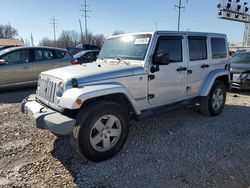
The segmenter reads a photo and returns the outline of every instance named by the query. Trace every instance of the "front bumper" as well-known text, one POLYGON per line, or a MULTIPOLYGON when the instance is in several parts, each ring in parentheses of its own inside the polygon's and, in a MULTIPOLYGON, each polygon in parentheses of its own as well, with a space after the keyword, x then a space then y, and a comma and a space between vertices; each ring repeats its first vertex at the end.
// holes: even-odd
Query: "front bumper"
POLYGON ((56 111, 55 111, 41 103, 37 102, 36 97, 36 95, 31 95, 22 101, 21 106, 21 110, 22 112, 27 114, 31 121, 34 126, 40 129, 46 129, 56 134, 63 135, 67 135, 71 134, 73 129, 75 125, 75 119, 70 118, 56 111))

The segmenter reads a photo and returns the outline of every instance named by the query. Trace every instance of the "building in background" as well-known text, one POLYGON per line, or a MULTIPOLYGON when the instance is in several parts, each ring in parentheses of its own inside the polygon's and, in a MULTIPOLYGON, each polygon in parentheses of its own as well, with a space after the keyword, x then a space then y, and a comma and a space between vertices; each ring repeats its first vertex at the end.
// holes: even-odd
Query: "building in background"
POLYGON ((0 50, 11 47, 20 46, 24 46, 23 42, 21 40, 17 39, 10 39, 0 38, 0 50))

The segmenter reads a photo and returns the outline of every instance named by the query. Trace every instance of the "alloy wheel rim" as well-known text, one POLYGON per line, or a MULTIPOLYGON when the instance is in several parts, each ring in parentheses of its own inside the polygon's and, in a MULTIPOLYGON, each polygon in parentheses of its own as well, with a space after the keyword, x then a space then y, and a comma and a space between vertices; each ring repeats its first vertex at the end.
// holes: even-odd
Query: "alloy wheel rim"
POLYGON ((212 106, 214 110, 216 110, 220 109, 221 105, 222 106, 224 99, 224 97, 223 92, 221 88, 217 88, 214 93, 212 99, 212 106))
POLYGON ((107 115, 103 116, 96 121, 93 126, 90 133, 90 141, 91 145, 96 151, 103 152, 107 151, 114 147, 117 143, 121 136, 121 133, 122 129, 120 120, 115 116, 113 115, 107 115))

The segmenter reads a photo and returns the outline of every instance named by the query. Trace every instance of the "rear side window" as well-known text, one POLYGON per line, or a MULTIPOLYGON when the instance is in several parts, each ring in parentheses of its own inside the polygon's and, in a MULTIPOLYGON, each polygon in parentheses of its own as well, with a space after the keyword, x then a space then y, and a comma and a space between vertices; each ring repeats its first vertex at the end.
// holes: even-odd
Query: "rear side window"
POLYGON ((35 61, 49 60, 54 58, 53 52, 51 50, 37 49, 35 51, 34 49, 35 57, 35 61))
POLYGON ((55 58, 59 59, 64 57, 66 53, 67 52, 56 50, 55 51, 55 58))
POLYGON ((212 54, 212 58, 225 58, 227 57, 227 53, 226 42, 225 38, 211 38, 211 42, 212 54))
POLYGON ((190 61, 201 60, 207 59, 207 48, 206 37, 190 37, 188 38, 189 48, 189 53, 190 61))
POLYGON ((162 51, 169 54, 170 62, 182 62, 182 37, 161 37, 159 40, 157 49, 156 53, 161 53, 162 51))

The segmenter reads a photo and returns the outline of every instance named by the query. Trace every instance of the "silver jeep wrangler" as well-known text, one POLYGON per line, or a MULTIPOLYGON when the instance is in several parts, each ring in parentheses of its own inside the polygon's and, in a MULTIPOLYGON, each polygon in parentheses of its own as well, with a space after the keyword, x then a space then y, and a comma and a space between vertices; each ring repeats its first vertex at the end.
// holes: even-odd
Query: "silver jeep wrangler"
POLYGON ((226 63, 228 56, 228 49, 226 36, 222 34, 190 32, 177 32, 157 31, 119 35, 108 38, 102 48, 98 58, 94 63, 65 67, 42 72, 39 77, 36 95, 31 95, 22 101, 22 112, 27 113, 32 122, 37 128, 46 129, 57 135, 72 135, 72 142, 77 152, 84 160, 101 161, 112 157, 121 149, 127 138, 130 120, 139 120, 185 106, 198 105, 201 112, 207 115, 215 116, 221 113, 224 107, 226 99, 226 90, 230 88, 228 67, 226 63))

